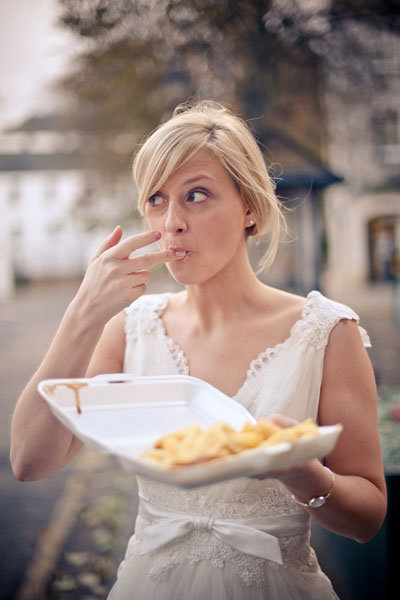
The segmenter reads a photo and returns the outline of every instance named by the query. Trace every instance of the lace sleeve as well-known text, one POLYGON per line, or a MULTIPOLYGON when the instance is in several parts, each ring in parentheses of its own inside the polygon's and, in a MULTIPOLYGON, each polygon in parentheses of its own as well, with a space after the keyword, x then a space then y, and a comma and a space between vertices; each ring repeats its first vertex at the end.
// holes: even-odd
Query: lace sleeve
POLYGON ((136 301, 126 308, 124 309, 125 317, 125 326, 124 324, 126 344, 129 344, 136 339, 137 335, 137 331, 140 320, 140 306, 138 306, 136 301))
POLYGON ((149 294, 140 297, 124 310, 126 316, 125 323, 125 327, 126 343, 128 344, 136 339, 141 335, 150 333, 158 323, 158 318, 165 308, 168 302, 166 294, 149 294))
MULTIPOLYGON (((346 319, 355 321, 359 324, 359 316, 349 307, 343 304, 331 300, 323 296, 320 292, 314 291, 309 294, 309 300, 304 311, 304 315, 300 325, 302 335, 314 346, 318 349, 324 348, 328 341, 330 333, 334 327, 342 320, 346 319)), ((365 329, 358 325, 362 341, 365 347, 371 347, 370 339, 365 329)))
POLYGON ((359 326, 358 326, 361 337, 364 347, 369 348, 372 346, 369 336, 367 332, 363 327, 359 326))

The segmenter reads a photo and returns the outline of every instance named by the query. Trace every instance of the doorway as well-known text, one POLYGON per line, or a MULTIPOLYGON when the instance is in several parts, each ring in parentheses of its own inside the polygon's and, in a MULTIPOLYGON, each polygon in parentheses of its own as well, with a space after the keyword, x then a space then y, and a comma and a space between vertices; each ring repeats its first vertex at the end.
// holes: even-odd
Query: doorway
POLYGON ((393 266, 396 255, 400 250, 400 217, 395 215, 383 216, 377 217, 369 221, 368 226, 369 266, 369 279, 373 282, 383 282, 392 281, 395 277, 393 266))

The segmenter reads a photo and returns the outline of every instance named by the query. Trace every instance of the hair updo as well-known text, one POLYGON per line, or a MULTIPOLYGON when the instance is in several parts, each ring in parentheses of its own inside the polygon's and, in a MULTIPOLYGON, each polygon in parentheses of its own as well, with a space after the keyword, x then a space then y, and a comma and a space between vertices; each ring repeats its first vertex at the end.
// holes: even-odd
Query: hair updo
POLYGON ((133 176, 138 189, 138 209, 143 216, 146 200, 161 188, 170 175, 194 156, 198 151, 208 151, 216 157, 229 174, 239 190, 244 203, 250 210, 255 221, 254 225, 246 229, 248 237, 269 234, 269 243, 260 262, 260 270, 269 266, 275 258, 284 221, 281 205, 275 193, 275 186, 269 175, 262 153, 254 137, 246 123, 221 104, 209 101, 201 101, 193 105, 181 105, 176 108, 172 117, 149 135, 135 156, 133 164, 133 176))

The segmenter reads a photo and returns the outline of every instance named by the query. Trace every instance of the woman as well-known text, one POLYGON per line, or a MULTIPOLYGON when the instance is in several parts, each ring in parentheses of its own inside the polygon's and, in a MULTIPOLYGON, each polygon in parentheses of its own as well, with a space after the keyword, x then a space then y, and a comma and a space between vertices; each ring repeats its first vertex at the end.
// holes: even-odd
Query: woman
POLYGON ((306 299, 262 284, 253 273, 247 256, 247 237, 270 232, 270 243, 262 266, 270 265, 275 255, 282 221, 281 210, 259 148, 245 123, 218 104, 204 102, 178 112, 147 139, 134 160, 134 174, 139 194, 139 207, 151 231, 121 241, 122 230, 118 227, 101 247, 91 263, 79 291, 68 308, 46 358, 20 397, 13 417, 11 459, 16 476, 23 480, 41 478, 69 463, 82 445, 54 419, 36 390, 37 383, 44 378, 94 376, 100 373, 127 371, 139 375, 190 374, 208 382, 243 404, 257 418, 279 413, 284 424, 310 417, 324 426, 340 422, 344 429, 338 444, 323 463, 317 460, 257 479, 243 478, 187 491, 139 478, 140 503, 135 535, 131 539, 110 600, 141 599, 306 599, 337 598, 309 545, 310 516, 332 531, 364 543, 379 530, 387 507, 376 414, 376 390, 372 370, 363 344, 369 343, 366 334, 357 327, 358 317, 351 309, 312 291, 306 299), (150 267, 164 262, 184 290, 178 294, 144 295, 150 267), (214 518, 230 529, 240 525, 241 534, 228 541, 218 534, 214 518), (130 258, 132 251, 158 240, 160 251, 130 258), (156 534, 167 522, 168 538, 161 541, 156 534))

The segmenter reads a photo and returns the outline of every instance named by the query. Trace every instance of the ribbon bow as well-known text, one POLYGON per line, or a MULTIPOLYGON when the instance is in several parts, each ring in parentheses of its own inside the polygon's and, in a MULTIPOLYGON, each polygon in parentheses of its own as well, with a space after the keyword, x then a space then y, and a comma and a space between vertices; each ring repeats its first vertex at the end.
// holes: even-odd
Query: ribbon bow
POLYGON ((157 522, 145 529, 142 534, 140 555, 148 553, 194 530, 208 532, 216 537, 231 547, 243 553, 270 560, 282 565, 282 557, 278 538, 272 532, 280 536, 293 535, 307 532, 309 518, 306 513, 251 519, 236 520, 234 521, 218 519, 195 515, 189 515, 164 506, 156 505, 140 496, 139 515, 145 519, 157 522))

